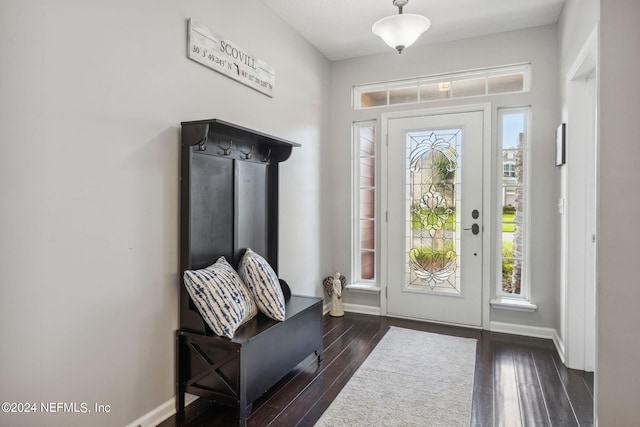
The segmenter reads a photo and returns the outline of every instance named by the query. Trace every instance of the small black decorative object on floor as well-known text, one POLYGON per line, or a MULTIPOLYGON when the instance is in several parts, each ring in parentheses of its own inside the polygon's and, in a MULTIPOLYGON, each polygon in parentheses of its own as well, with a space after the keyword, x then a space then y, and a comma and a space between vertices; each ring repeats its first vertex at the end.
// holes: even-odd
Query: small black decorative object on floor
MULTIPOLYGON (((207 268, 223 255, 236 271, 246 249, 251 248, 263 257, 278 275, 278 163, 287 160, 296 144, 219 120, 214 119, 182 123, 181 152, 181 199, 180 262, 181 272, 207 268)), ((238 409, 238 425, 245 426, 254 401, 310 354, 315 352, 321 361, 322 355, 322 298, 291 295, 286 282, 281 286, 285 297, 285 321, 276 321, 260 313, 239 327, 231 339, 214 334, 191 299, 184 283, 180 283, 180 328, 176 333, 176 412, 184 415, 185 393, 189 393, 232 406, 238 409)))

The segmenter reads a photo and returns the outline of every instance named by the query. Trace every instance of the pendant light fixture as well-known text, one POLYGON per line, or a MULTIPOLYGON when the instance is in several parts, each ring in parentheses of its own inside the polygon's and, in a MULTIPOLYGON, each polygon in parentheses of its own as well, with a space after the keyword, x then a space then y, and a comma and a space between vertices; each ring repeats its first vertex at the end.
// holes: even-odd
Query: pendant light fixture
POLYGON ((414 43, 421 34, 429 29, 431 24, 430 20, 423 16, 414 14, 403 14, 403 8, 408 2, 408 0, 393 0, 393 5, 399 8, 399 14, 386 17, 379 20, 373 24, 372 29, 373 33, 383 39, 386 44, 395 49, 400 53, 407 47, 414 43))

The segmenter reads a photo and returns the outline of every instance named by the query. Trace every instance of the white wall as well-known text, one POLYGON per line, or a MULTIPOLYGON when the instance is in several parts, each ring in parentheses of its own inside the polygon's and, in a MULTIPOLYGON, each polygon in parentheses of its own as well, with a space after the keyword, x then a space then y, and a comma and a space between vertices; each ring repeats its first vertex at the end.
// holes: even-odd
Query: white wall
POLYGON ((321 295, 320 279, 329 266, 327 220, 320 215, 323 190, 321 143, 326 138, 330 63, 259 1, 155 1, 5 0, 0 3, 0 245, 0 401, 25 402, 95 402, 112 406, 110 414, 0 414, 1 425, 125 425, 174 396, 174 332, 178 325, 179 121, 218 118, 302 143, 281 169, 281 216, 280 273, 298 294, 321 295), (276 86, 273 100, 186 58, 186 18, 194 17, 276 68, 276 86))
MULTIPOLYGON (((553 165, 553 149, 554 131, 559 119, 557 62, 558 52, 557 27, 553 25, 430 46, 409 48, 400 55, 395 52, 334 62, 332 66, 331 117, 332 129, 330 141, 334 162, 333 172, 335 193, 336 218, 333 235, 335 243, 333 262, 335 270, 349 271, 350 225, 350 188, 346 183, 350 182, 350 153, 351 123, 356 120, 379 119, 381 111, 397 111, 469 103, 492 102, 493 139, 495 144, 497 107, 520 106, 531 105, 533 122, 531 163, 533 174, 531 185, 531 229, 542 231, 532 233, 531 239, 532 301, 540 308, 533 314, 492 309, 490 320, 553 328, 557 321, 557 305, 555 288, 557 280, 557 247, 552 243, 557 231, 555 211, 557 172, 553 165), (532 63, 532 90, 528 93, 437 102, 415 105, 404 105, 380 109, 351 111, 351 89, 353 85, 512 64, 525 62, 532 63)), ((366 305, 379 305, 379 298, 350 292, 345 295, 345 302, 366 305)))

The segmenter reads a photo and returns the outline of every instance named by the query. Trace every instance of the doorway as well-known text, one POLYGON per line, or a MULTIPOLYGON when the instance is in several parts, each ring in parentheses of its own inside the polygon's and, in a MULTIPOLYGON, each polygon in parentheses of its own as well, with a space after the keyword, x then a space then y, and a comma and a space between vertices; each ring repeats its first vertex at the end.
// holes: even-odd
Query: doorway
POLYGON ((562 171, 562 197, 566 199, 566 210, 562 219, 563 303, 561 310, 561 332, 564 343, 564 361, 567 367, 594 372, 596 364, 596 308, 598 255, 597 251, 598 171, 598 112, 597 29, 594 30, 567 74, 567 162, 562 171))
POLYGON ((427 110, 417 115, 384 117, 387 131, 386 180, 386 230, 384 242, 386 257, 386 312, 392 316, 479 327, 483 324, 483 308, 484 268, 486 225, 490 223, 488 213, 484 210, 485 148, 489 143, 486 133, 488 109, 469 109, 462 111, 427 110))

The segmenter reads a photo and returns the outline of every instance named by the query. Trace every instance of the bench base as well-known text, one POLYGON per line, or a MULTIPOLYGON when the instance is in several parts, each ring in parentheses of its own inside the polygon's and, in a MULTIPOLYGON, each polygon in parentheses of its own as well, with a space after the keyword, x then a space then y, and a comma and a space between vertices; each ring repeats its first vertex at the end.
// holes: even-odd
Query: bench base
POLYGON ((321 298, 293 295, 286 305, 286 318, 282 323, 268 318, 261 313, 238 329, 233 339, 196 333, 181 329, 176 332, 177 366, 176 401, 176 412, 184 411, 184 394, 189 393, 238 408, 238 419, 240 427, 246 425, 246 420, 250 414, 253 401, 259 397, 309 355, 315 352, 320 362, 322 358, 322 322, 323 306, 321 298))

